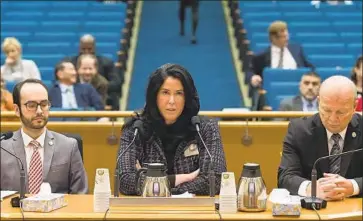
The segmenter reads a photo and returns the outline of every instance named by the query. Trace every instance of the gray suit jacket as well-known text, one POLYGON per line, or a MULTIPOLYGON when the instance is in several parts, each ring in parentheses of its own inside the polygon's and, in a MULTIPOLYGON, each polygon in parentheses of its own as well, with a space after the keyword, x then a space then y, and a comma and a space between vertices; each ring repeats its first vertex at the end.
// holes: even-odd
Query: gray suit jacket
MULTIPOLYGON (((86 194, 88 191, 88 180, 78 147, 75 139, 67 137, 61 134, 47 130, 45 138, 44 147, 43 176, 43 182, 48 182, 51 186, 52 192, 55 193, 86 194)), ((4 151, 1 151, 1 190, 20 190, 20 173, 21 165, 17 159, 4 151)), ((26 193, 28 193, 28 173, 26 163, 26 155, 22 136, 20 130, 19 130, 14 133, 12 138, 1 142, 1 146, 7 150, 20 158, 24 165, 26 177, 26 193)))
POLYGON ((294 97, 293 98, 289 98, 282 100, 279 108, 279 111, 303 111, 303 104, 302 99, 300 95, 294 97))

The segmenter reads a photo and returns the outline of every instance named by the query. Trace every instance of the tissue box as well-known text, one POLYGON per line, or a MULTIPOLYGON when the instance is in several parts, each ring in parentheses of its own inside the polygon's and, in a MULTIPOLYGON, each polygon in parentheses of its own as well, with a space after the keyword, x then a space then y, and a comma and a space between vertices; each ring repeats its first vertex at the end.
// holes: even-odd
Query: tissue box
POLYGON ((58 209, 67 205, 64 194, 52 194, 48 195, 37 195, 26 198, 21 201, 22 203, 22 207, 24 211, 33 212, 49 212, 58 209))
POLYGON ((301 210, 301 205, 300 201, 296 202, 297 201, 293 200, 289 202, 276 202, 272 204, 272 214, 275 216, 300 216, 301 210))

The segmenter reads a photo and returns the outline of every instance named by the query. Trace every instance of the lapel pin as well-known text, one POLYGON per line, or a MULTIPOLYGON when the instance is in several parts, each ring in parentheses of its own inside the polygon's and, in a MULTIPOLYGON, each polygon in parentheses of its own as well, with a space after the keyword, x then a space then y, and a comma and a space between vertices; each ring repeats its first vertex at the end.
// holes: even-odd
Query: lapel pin
POLYGON ((353 138, 357 137, 356 136, 356 132, 353 132, 352 135, 353 138))
POLYGON ((53 145, 53 141, 49 141, 48 145, 49 144, 51 147, 53 145))

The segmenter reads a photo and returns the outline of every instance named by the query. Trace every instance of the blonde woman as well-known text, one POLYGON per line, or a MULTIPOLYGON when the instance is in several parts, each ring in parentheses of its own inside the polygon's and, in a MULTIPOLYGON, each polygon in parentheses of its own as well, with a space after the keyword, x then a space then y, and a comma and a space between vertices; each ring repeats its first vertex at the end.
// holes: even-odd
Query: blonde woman
POLYGON ((12 81, 19 82, 29 78, 41 79, 40 73, 38 68, 34 61, 30 60, 22 59, 21 54, 22 56, 22 48, 20 42, 16 38, 12 37, 7 37, 9 38, 5 38, 2 44, 2 50, 6 56, 5 65, 4 63, 1 67, 2 78, 3 77, 5 81, 12 81))

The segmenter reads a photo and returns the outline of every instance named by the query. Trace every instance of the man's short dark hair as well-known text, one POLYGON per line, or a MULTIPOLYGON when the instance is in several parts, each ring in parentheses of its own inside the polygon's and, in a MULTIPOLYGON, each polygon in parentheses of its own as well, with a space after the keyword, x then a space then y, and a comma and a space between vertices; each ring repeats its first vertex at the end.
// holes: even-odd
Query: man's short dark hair
POLYGON ((19 108, 21 107, 20 100, 20 93, 22 88, 24 84, 28 83, 39 84, 43 86, 46 90, 48 95, 48 88, 41 80, 37 79, 30 78, 16 84, 13 90, 12 97, 13 95, 13 100, 14 104, 17 104, 19 108))
POLYGON ((321 79, 320 75, 317 73, 313 71, 308 72, 304 73, 302 77, 305 76, 311 76, 321 79))

